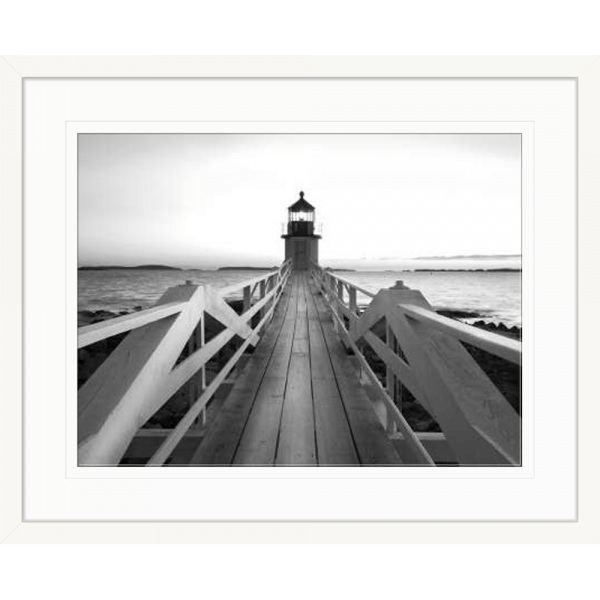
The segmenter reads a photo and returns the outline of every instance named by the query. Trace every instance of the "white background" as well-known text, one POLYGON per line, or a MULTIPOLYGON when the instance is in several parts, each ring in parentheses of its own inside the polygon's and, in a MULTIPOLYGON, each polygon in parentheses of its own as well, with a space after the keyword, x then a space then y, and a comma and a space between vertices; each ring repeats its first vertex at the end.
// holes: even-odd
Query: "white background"
MULTIPOLYGON (((215 80, 74 80, 32 80, 25 83, 25 305, 26 391, 25 402, 25 519, 30 520, 375 520, 568 520, 576 517, 575 478, 575 233, 575 83, 571 80, 215 80), (536 215, 534 233, 532 220, 531 133, 524 144, 524 394, 526 433, 535 421, 535 439, 524 437, 524 469, 506 469, 368 470, 358 479, 322 479, 332 474, 320 469, 247 470, 173 469, 164 470, 94 469, 84 475, 102 480, 65 478, 65 408, 62 402, 73 390, 65 387, 65 354, 57 351, 69 326, 74 327, 75 288, 73 278, 65 296, 66 272, 76 272, 74 198, 72 189, 65 207, 65 123, 73 121, 318 121, 322 122, 371 120, 375 116, 378 121, 499 121, 498 129, 515 121, 535 124, 536 215), (556 367, 556 346, 563 348, 560 379, 543 376, 556 367), (539 294, 534 307, 533 273, 539 294), (561 328, 557 331, 557 315, 561 315, 561 328)), ((66 344, 67 359, 74 365, 74 344, 66 344)), ((347 129, 351 123, 320 125, 347 129)), ((67 382, 75 382, 74 373, 67 372, 67 382)), ((373 123, 374 131, 387 125, 373 123)), ((227 123, 216 127, 238 127, 227 123)))

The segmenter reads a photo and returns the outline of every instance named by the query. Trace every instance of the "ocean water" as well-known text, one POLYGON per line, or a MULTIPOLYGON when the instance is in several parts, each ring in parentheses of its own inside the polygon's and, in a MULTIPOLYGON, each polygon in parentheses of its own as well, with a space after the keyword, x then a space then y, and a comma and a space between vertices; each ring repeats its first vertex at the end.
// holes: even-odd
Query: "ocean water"
MULTIPOLYGON (((409 287, 421 291, 427 300, 437 309, 452 309, 479 313, 484 321, 493 322, 502 322, 509 326, 521 326, 521 272, 405 272, 383 271, 371 272, 357 271, 355 272, 337 272, 339 276, 348 280, 371 292, 375 293, 381 289, 391 287, 399 280, 409 287)), ((357 299, 359 304, 369 302, 369 297, 359 295, 357 299)), ((463 319, 467 322, 479 319, 463 319)))
POLYGON ((140 306, 144 308, 152 306, 169 287, 182 284, 189 280, 197 284, 209 284, 216 288, 225 287, 249 279, 258 277, 268 272, 267 270, 236 270, 228 271, 178 270, 109 270, 98 271, 78 271, 78 310, 125 310, 140 306))
MULTIPOLYGON (((434 307, 478 312, 485 321, 502 322, 509 326, 521 326, 521 272, 441 272, 358 271, 336 273, 375 294, 379 289, 392 287, 400 279, 411 288, 420 290, 434 307)), ((260 276, 268 271, 213 271, 191 270, 176 271, 160 270, 108 270, 104 271, 78 271, 78 310, 106 310, 113 311, 130 310, 139 306, 146 308, 151 306, 157 301, 167 288, 191 280, 199 284, 209 284, 218 288, 260 276)), ((358 295, 358 304, 367 304, 369 300, 367 296, 358 295)))

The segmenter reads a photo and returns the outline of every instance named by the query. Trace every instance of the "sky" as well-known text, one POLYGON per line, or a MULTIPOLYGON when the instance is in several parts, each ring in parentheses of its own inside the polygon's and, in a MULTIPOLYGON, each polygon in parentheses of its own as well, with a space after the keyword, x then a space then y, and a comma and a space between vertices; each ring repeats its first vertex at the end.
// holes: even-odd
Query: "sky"
POLYGON ((493 267, 517 261, 521 251, 521 142, 519 134, 80 134, 78 178, 79 265, 116 265, 162 264, 186 268, 214 268, 222 266, 274 266, 283 260, 282 224, 287 220, 287 207, 298 199, 300 189, 316 210, 316 222, 321 223, 320 264, 353 268, 389 268, 426 263, 407 259, 434 257, 490 256, 485 263, 493 267))

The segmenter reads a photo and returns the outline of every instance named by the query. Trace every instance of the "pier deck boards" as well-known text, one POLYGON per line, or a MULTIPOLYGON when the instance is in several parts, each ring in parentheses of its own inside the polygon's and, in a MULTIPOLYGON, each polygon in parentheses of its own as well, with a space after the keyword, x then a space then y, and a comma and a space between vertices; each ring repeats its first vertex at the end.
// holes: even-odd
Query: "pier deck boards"
POLYGON ((348 466, 401 464, 401 460, 378 419, 365 392, 359 384, 357 371, 333 331, 333 324, 321 297, 305 272, 295 272, 275 311, 274 317, 191 460, 189 465, 320 466, 348 466))

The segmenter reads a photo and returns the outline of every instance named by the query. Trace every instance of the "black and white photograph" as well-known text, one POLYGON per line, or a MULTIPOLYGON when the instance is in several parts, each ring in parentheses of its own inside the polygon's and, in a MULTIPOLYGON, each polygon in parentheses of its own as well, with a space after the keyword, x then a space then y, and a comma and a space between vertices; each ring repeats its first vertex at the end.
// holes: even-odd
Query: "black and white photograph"
POLYGON ((77 136, 78 292, 77 440, 78 466, 435 467, 521 465, 521 268, 522 142, 520 133, 81 133, 77 136))

